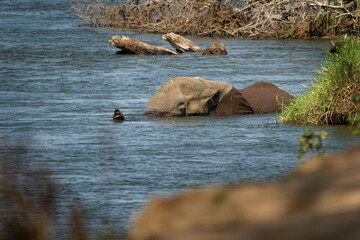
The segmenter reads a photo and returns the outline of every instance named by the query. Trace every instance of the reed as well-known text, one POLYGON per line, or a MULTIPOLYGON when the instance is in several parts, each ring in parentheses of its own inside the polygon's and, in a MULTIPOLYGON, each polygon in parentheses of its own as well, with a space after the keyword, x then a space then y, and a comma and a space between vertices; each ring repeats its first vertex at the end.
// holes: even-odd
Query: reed
POLYGON ((333 53, 329 52, 328 57, 323 68, 318 77, 304 93, 300 94, 296 101, 284 107, 284 111, 280 116, 281 122, 300 125, 305 124, 351 124, 347 119, 356 117, 360 107, 353 101, 353 96, 360 95, 360 43, 358 39, 354 37, 342 37, 337 40, 333 53))

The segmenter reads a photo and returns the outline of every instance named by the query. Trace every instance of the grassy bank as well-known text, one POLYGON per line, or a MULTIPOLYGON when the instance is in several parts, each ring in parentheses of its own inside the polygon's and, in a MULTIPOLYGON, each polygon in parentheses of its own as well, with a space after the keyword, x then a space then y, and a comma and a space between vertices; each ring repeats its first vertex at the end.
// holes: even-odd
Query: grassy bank
POLYGON ((358 104, 353 100, 356 95, 360 96, 360 44, 359 40, 353 37, 339 38, 333 49, 333 53, 328 53, 328 59, 318 77, 305 92, 300 95, 296 100, 285 108, 280 118, 282 122, 294 124, 348 124, 348 117, 355 117, 358 111, 358 104))
POLYGON ((81 25, 89 25, 93 27, 110 27, 128 29, 134 29, 140 32, 163 33, 173 32, 179 34, 186 34, 204 36, 220 36, 246 38, 296 38, 331 37, 346 33, 360 33, 358 18, 360 14, 358 1, 350 0, 270 0, 219 0, 138 0, 118 1, 115 5, 106 0, 77 0, 72 6, 72 10, 82 21, 81 25))

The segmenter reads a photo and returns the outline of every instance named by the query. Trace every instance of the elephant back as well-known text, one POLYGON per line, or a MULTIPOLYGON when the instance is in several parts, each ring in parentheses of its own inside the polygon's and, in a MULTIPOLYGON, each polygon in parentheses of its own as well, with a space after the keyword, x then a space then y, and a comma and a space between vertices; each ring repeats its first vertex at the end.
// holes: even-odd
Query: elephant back
POLYGON ((295 98, 285 91, 279 88, 273 84, 264 82, 258 82, 246 88, 238 90, 242 94, 253 109, 255 114, 258 113, 266 113, 281 112, 282 103, 287 103, 295 98))

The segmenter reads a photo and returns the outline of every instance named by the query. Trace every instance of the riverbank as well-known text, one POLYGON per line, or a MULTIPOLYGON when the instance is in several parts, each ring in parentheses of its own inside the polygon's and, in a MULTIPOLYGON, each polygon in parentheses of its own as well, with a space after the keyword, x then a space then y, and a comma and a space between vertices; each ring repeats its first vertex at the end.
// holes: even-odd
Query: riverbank
POLYGON ((292 240, 315 239, 359 239, 360 231, 358 227, 360 223, 358 216, 360 207, 360 148, 358 147, 342 153, 311 159, 298 166, 291 174, 281 181, 273 183, 251 183, 238 186, 220 187, 199 190, 178 195, 173 197, 153 199, 138 217, 130 235, 130 239, 137 240, 160 239, 192 239, 196 240, 227 239, 246 239, 250 240, 265 239, 292 240))
POLYGON ((211 36, 245 38, 299 38, 332 37, 347 33, 360 33, 358 17, 360 13, 357 1, 317 0, 319 1, 307 0, 300 1, 280 0, 271 1, 263 0, 251 0, 237 1, 233 0, 221 1, 194 1, 181 0, 159 1, 150 0, 142 1, 131 0, 119 2, 115 5, 111 5, 107 1, 102 0, 98 1, 80 1, 72 5, 72 12, 82 20, 81 25, 88 25, 94 27, 105 27, 110 28, 133 29, 143 33, 167 33, 171 32, 183 35, 211 36))
POLYGON ((304 124, 352 124, 349 120, 354 118, 358 115, 359 109, 359 103, 354 100, 356 96, 360 96, 360 43, 358 39, 354 37, 345 37, 347 36, 338 39, 330 52, 323 68, 318 77, 304 93, 300 94, 295 101, 284 107, 283 113, 280 116, 281 121, 285 123, 295 124, 299 125, 304 124))

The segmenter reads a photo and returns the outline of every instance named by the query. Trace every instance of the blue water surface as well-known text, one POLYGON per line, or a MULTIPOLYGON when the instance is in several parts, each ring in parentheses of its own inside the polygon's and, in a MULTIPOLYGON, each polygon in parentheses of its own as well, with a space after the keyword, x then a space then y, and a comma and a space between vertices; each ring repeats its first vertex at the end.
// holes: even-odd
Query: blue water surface
MULTIPOLYGON (((17 0, 2 0, 0 8, 0 148, 7 159, 20 158, 30 167, 47 169, 51 173, 52 179, 60 185, 57 215, 60 218, 66 215, 68 206, 80 203, 85 212, 84 217, 88 227, 97 231, 108 225, 126 232, 130 226, 130 217, 140 210, 151 196, 176 193, 185 189, 202 186, 242 183, 249 181, 273 181, 285 175, 300 161, 297 157, 298 138, 303 131, 303 127, 277 123, 275 114, 225 117, 191 117, 176 119, 148 119, 142 116, 146 109, 148 100, 167 79, 179 76, 196 76, 211 80, 224 81, 240 89, 259 81, 270 82, 296 96, 301 91, 318 75, 314 69, 320 69, 330 45, 330 40, 261 40, 188 37, 203 48, 209 47, 213 41, 224 42, 229 54, 225 56, 205 56, 195 53, 176 56, 156 56, 116 55, 117 50, 107 42, 114 35, 128 35, 158 46, 172 47, 157 34, 144 34, 116 29, 99 29, 77 26, 79 21, 70 11, 70 1, 52 0, 21 1, 17 0), (119 123, 111 121, 114 108, 120 108, 129 120, 119 123), (24 151, 18 151, 20 145, 24 151)), ((349 129, 342 127, 312 127, 316 130, 329 132, 326 151, 342 150, 356 142, 349 129)), ((62 232, 61 225, 57 231, 62 232)))

